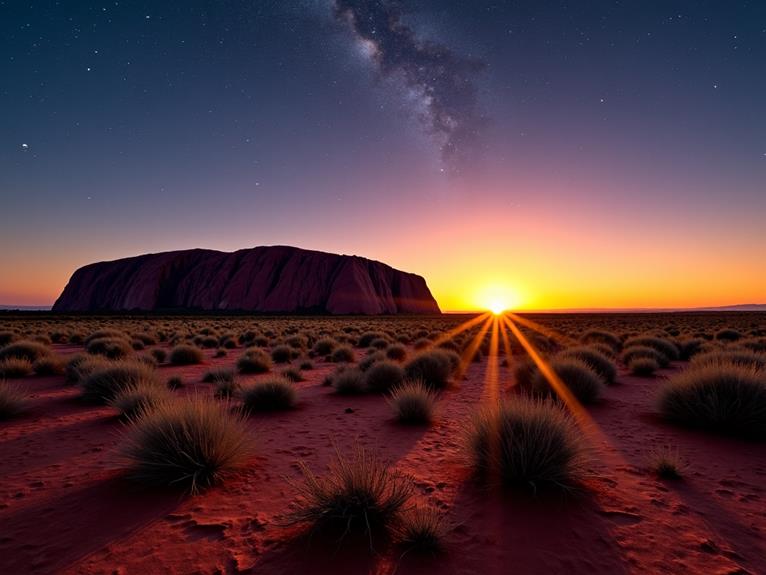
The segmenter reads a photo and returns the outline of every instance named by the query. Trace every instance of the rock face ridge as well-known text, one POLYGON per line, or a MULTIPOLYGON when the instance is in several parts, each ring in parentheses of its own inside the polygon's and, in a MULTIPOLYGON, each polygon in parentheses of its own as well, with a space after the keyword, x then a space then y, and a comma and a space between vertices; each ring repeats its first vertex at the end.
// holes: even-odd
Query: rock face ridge
POLYGON ((262 313, 397 314, 428 314, 441 313, 423 277, 397 270, 383 263, 356 256, 339 255, 285 246, 262 246, 229 253, 204 249, 197 249, 150 254, 87 265, 75 271, 53 307, 53 311, 66 312, 105 311, 247 311, 262 313))

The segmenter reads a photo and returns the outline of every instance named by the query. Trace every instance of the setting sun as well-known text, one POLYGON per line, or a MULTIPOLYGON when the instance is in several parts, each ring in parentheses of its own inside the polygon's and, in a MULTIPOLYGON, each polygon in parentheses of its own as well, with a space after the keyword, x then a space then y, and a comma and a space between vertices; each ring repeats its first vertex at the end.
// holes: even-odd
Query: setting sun
POLYGON ((499 315, 505 311, 516 309, 521 305, 522 301, 517 291, 505 285, 492 284, 485 287, 480 290, 475 299, 475 305, 479 308, 489 310, 495 315, 499 315))

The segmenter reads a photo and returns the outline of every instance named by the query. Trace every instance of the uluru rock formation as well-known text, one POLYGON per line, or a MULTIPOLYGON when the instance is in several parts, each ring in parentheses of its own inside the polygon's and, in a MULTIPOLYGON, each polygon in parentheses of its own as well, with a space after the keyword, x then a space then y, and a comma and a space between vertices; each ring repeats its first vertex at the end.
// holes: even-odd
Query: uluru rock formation
POLYGON ((91 264, 77 269, 53 307, 53 311, 68 312, 99 311, 224 311, 248 311, 262 313, 397 314, 433 314, 441 312, 423 277, 397 270, 383 263, 356 256, 339 255, 284 246, 262 246, 229 253, 204 249, 165 252, 91 264))

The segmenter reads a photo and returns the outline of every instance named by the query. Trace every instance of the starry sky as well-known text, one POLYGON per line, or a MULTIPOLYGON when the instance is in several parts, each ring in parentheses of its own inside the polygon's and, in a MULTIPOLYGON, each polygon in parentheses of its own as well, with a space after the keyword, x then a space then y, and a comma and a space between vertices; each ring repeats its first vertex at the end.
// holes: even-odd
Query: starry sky
POLYGON ((0 304, 51 305, 75 268, 90 262, 151 252, 198 247, 231 250, 258 245, 282 244, 369 257, 425 276, 443 310, 478 309, 497 296, 518 308, 673 307, 766 302, 766 3, 759 0, 507 0, 254 0, 71 2, 0 0, 0 304))

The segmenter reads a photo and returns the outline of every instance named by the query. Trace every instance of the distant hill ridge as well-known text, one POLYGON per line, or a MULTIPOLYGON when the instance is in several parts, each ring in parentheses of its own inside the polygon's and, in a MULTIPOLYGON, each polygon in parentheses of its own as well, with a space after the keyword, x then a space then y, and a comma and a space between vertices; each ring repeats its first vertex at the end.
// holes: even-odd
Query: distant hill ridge
POLYGON ((397 270, 383 263, 356 256, 340 255, 285 246, 262 246, 230 253, 204 249, 196 249, 150 254, 87 265, 76 270, 52 309, 57 312, 186 310, 193 311, 249 311, 261 313, 398 314, 439 314, 440 310, 422 276, 397 270))

